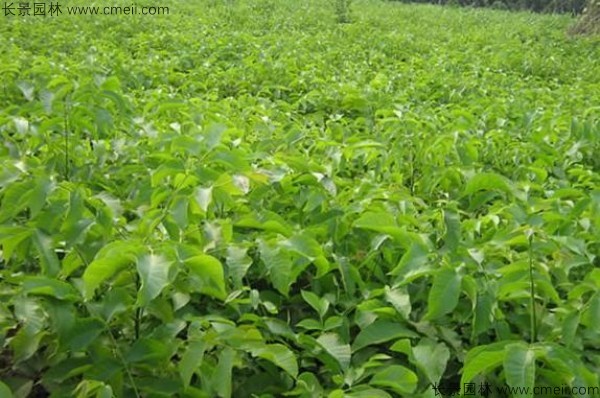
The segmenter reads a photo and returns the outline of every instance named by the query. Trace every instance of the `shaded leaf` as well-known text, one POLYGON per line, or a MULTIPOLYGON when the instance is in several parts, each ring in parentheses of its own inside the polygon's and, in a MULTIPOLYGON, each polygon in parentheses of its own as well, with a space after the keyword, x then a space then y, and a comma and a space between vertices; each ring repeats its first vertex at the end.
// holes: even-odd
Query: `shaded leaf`
POLYGON ((461 237, 461 229, 460 216, 456 211, 452 210, 444 210, 444 220, 446 228, 445 241, 445 246, 449 251, 454 252, 456 251, 460 243, 461 237))
POLYGON ((74 325, 65 334, 63 343, 72 351, 80 351, 86 349, 104 330, 104 324, 100 320, 92 318, 81 318, 76 320, 74 325))
POLYGON ((52 245, 52 239, 46 234, 38 229, 32 235, 34 244, 40 256, 40 261, 43 274, 50 277, 55 277, 60 271, 60 263, 52 245))
POLYGON ((232 372, 233 364, 236 354, 234 349, 227 347, 220 352, 219 357, 218 364, 215 370, 213 386, 219 397, 226 398, 230 398, 232 393, 232 372))
POLYGON ((428 310, 425 319, 433 319, 438 318, 452 311, 458 303, 461 285, 461 277, 454 269, 448 268, 442 268, 435 274, 432 287, 428 297, 428 310))
POLYGON ((197 341, 190 341, 178 365, 178 368, 181 379, 185 387, 188 387, 193 374, 200 366, 203 360, 206 347, 206 343, 201 340, 197 341))
POLYGON ((160 340, 148 338, 141 338, 136 341, 125 355, 125 360, 130 363, 145 362, 157 362, 169 359, 173 352, 174 347, 169 347, 168 343, 160 340))
POLYGON ((404 337, 417 337, 418 335, 414 332, 408 329, 403 324, 387 321, 377 320, 364 328, 356 337, 352 346, 352 351, 354 352, 369 345, 377 344, 404 337))
POLYGON ((505 347, 515 341, 506 340, 491 344, 474 348, 469 351, 465 359, 465 363, 461 380, 461 385, 470 382, 473 378, 479 374, 485 373, 502 365, 506 356, 505 347))
POLYGON ((439 383, 442 376, 446 368, 447 363, 450 358, 450 351, 444 343, 436 343, 429 339, 422 339, 417 346, 413 348, 412 352, 417 365, 427 377, 430 383, 439 383))

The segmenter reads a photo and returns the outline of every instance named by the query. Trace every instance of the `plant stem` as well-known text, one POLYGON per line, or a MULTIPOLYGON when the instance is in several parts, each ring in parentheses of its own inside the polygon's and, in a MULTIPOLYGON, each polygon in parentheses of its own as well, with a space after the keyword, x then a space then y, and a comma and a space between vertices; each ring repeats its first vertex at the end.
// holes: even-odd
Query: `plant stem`
MULTIPOLYGON (((137 341, 139 338, 140 331, 140 327, 142 315, 142 307, 138 307, 135 312, 134 325, 135 340, 137 341)), ((136 291, 139 291, 141 285, 139 273, 136 273, 136 291)))
POLYGON ((130 369, 113 335, 108 326, 106 325, 109 337, 110 337, 111 341, 115 348, 117 354, 123 365, 129 380, 131 384, 135 394, 135 398, 141 398, 136 384, 134 380, 130 369))
POLYGON ((536 318, 535 301, 535 288, 533 270, 533 249, 532 251, 533 234, 530 234, 528 239, 529 241, 529 259, 530 293, 531 321, 530 325, 531 331, 531 343, 533 344, 537 339, 537 332, 536 328, 537 322, 536 318))
POLYGON ((410 157, 409 163, 410 167, 410 188, 411 196, 414 196, 415 172, 414 163, 415 159, 415 155, 413 151, 414 150, 412 146, 411 146, 409 151, 410 157))
POLYGON ((67 100, 65 97, 64 102, 64 139, 65 161, 65 180, 69 182, 69 175, 70 173, 69 168, 69 164, 70 160, 69 157, 69 136, 68 127, 69 129, 68 120, 68 113, 67 100))
POLYGON ((142 315, 142 309, 143 308, 139 307, 136 309, 135 320, 135 340, 137 340, 139 339, 140 327, 142 315))

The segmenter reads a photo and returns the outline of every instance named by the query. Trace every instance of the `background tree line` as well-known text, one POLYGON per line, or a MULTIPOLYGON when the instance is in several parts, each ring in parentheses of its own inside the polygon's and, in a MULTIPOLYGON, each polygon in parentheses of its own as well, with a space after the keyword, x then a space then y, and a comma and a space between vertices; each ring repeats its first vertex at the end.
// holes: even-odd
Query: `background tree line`
POLYGON ((566 13, 580 14, 586 6, 587 0, 392 0, 394 1, 441 4, 480 7, 490 7, 502 9, 517 10, 530 10, 535 12, 566 13))

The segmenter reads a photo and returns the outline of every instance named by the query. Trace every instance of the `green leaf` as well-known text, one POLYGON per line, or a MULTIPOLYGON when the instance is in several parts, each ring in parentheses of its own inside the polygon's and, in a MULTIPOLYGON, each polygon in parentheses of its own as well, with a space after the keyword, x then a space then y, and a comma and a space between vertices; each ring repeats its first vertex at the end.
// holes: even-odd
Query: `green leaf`
POLYGON ((282 246, 289 250, 299 254, 311 260, 313 260, 324 255, 321 247, 318 242, 314 239, 308 236, 304 235, 295 235, 283 242, 282 246))
POLYGON ((428 309, 425 318, 429 320, 438 318, 454 310, 454 309, 458 303, 461 285, 461 276, 457 273, 455 269, 447 268, 442 268, 435 274, 432 287, 428 297, 428 309))
POLYGON ((204 135, 207 145, 208 149, 213 149, 221 142, 223 135, 227 129, 226 125, 218 123, 213 123, 208 126, 205 131, 204 135))
POLYGON ((567 315, 562 323, 562 334, 561 339, 562 343, 568 347, 570 347, 573 343, 579 326, 581 315, 578 311, 573 311, 567 315))
MULTIPOLYGON (((509 344, 505 347, 504 366, 504 371, 507 384, 516 390, 525 389, 532 391, 535 383, 535 360, 536 358, 535 351, 526 344, 523 343, 509 344)), ((516 393, 512 396, 516 398, 530 396, 531 394, 516 393)))
POLYGON ((488 191, 495 190, 499 190, 507 193, 511 193, 515 190, 511 182, 504 176, 494 173, 480 173, 473 176, 467 183, 463 191, 463 195, 469 195, 482 190, 488 191))
POLYGON ((536 354, 541 356, 544 361, 552 368, 556 370, 559 375, 562 382, 567 384, 572 383, 575 385, 597 386, 599 381, 598 374, 584 365, 582 358, 579 352, 564 347, 558 344, 552 343, 539 343, 529 347, 536 350, 536 354))
POLYGON ((401 258, 398 264, 390 273, 390 275, 399 277, 396 280, 404 284, 408 283, 415 278, 429 273, 431 268, 427 266, 428 260, 428 252, 427 247, 417 242, 413 242, 401 258))
POLYGON ((105 329, 103 322, 97 319, 91 318, 81 318, 76 320, 74 326, 65 333, 63 343, 72 351, 81 351, 88 347, 105 329))
POLYGON ((77 313, 75 305, 71 302, 56 300, 48 300, 44 306, 49 319, 52 325, 52 328, 58 337, 62 346, 65 346, 65 342, 70 338, 69 332, 72 329, 76 322, 76 317, 77 313))
POLYGON ((418 367, 427 377, 430 383, 434 384, 439 382, 446 368, 447 363, 450 358, 450 351, 444 343, 436 343, 429 339, 422 339, 416 347, 412 349, 414 359, 418 367))
POLYGON ((43 275, 51 277, 55 277, 60 271, 60 263, 52 245, 52 239, 39 229, 36 229, 32 236, 34 244, 40 256, 40 261, 43 275))
POLYGON ((296 378, 298 374, 298 366, 296 358, 293 352, 285 346, 281 344, 264 344, 250 350, 253 356, 262 358, 268 360, 288 373, 291 377, 296 378))
POLYGON ((16 318, 22 326, 21 330, 26 330, 31 333, 40 331, 44 328, 47 315, 36 298, 28 297, 17 297, 17 299, 13 301, 14 305, 14 314, 16 318))
POLYGON ((475 337, 489 329, 492 324, 493 318, 493 308, 495 301, 495 293, 489 288, 477 295, 475 312, 473 318, 473 324, 472 337, 475 337))
POLYGON ((304 393, 309 393, 311 397, 318 396, 320 397, 323 396, 323 389, 319 382, 318 378, 312 373, 305 372, 299 375, 297 379, 296 388, 293 392, 304 393))
POLYGON ((219 397, 224 398, 230 398, 232 393, 232 374, 233 362, 236 356, 236 351, 228 346, 221 351, 213 379, 213 387, 216 391, 219 397))
POLYGON ((20 244, 24 242, 31 237, 34 231, 30 228, 21 226, 0 226, 0 243, 2 246, 3 256, 6 261, 10 260, 13 254, 20 244))
POLYGON ((469 351, 465 359, 465 364, 463 368, 463 374, 461 380, 461 385, 472 381, 474 377, 479 374, 487 372, 502 365, 505 359, 506 354, 505 347, 515 341, 506 340, 491 344, 474 348, 469 351))
POLYGON ((303 298, 319 315, 321 319, 324 317, 329 307, 329 301, 324 298, 320 298, 315 294, 310 291, 301 290, 301 294, 303 298))
POLYGON ((419 337, 416 333, 408 329, 403 324, 387 321, 377 320, 364 328, 356 337, 352 346, 352 351, 355 352, 369 345, 377 344, 404 337, 419 337))
POLYGON ((195 197, 196 201, 202 210, 202 211, 206 212, 209 206, 213 199, 213 195, 212 192, 213 188, 211 187, 207 187, 209 188, 197 188, 196 190, 195 197))
POLYGON ((184 262, 189 269, 192 275, 198 283, 197 290, 202 293, 216 298, 221 300, 225 300, 227 296, 223 267, 219 260, 209 255, 200 255, 186 259, 184 262))
POLYGON ((28 276, 23 279, 23 291, 28 294, 33 295, 39 295, 52 297, 59 300, 74 301, 78 301, 78 292, 68 283, 55 279, 48 278, 43 276, 28 276))
POLYGON ((280 234, 286 237, 291 237, 293 229, 286 222, 281 216, 268 212, 266 212, 258 216, 256 215, 250 215, 240 218, 235 224, 236 227, 243 228, 250 228, 263 230, 280 234))
POLYGON ((460 244, 461 238, 461 229, 460 216, 456 211, 452 210, 444 210, 444 220, 446 228, 445 241, 445 247, 451 252, 455 252, 460 244))
POLYGON ((581 323, 586 326, 592 330, 600 331, 600 291, 597 292, 588 300, 586 308, 583 312, 581 316, 581 323))
POLYGON ((5 398, 13 398, 13 396, 12 392, 7 385, 0 381, 0 397, 5 398))
POLYGON ((16 216, 27 207, 28 201, 34 189, 34 183, 31 179, 26 181, 16 182, 3 189, 0 204, 0 223, 5 223, 16 216))
POLYGON ((96 309, 97 313, 100 314, 108 323, 116 315, 126 311, 133 305, 134 298, 129 293, 128 289, 122 288, 113 288, 102 295, 102 300, 98 303, 89 303, 90 306, 96 309))
POLYGON ((341 341, 339 336, 334 333, 327 333, 320 336, 317 341, 327 353, 333 357, 339 364, 342 370, 345 371, 347 370, 350 364, 352 350, 349 344, 345 344, 341 341))
POLYGON ((198 370, 203 361, 205 350, 206 352, 207 345, 205 341, 200 340, 198 341, 189 341, 188 345, 178 365, 178 368, 181 380, 186 388, 189 386, 193 373, 198 370))
POLYGON ((111 386, 109 385, 103 384, 105 385, 100 386, 97 391, 96 398, 113 398, 114 394, 111 386))
POLYGON ((82 374, 93 367, 93 361, 87 357, 72 357, 66 359, 55 365, 46 373, 46 378, 56 383, 62 383, 68 379, 82 374))
POLYGON ((9 342, 14 354, 14 362, 17 363, 29 359, 38 350, 41 340, 46 334, 45 332, 38 332, 32 331, 27 328, 21 328, 9 342))
POLYGON ((173 201, 169 212, 175 222, 180 229, 184 230, 188 226, 189 222, 188 216, 189 202, 189 198, 185 196, 177 196, 173 201))
POLYGON ((315 319, 310 318, 306 319, 306 318, 299 321, 295 326, 300 327, 309 330, 322 330, 323 326, 321 322, 315 319))
POLYGON ((370 382, 371 385, 386 388, 402 395, 411 394, 415 391, 417 385, 418 379, 417 375, 409 369, 399 365, 391 365, 377 371, 370 382))
POLYGON ((411 362, 415 362, 412 348, 411 341, 408 339, 400 339, 390 346, 390 350, 396 352, 402 353, 406 355, 411 362))
POLYGON ((238 288, 242 286, 242 280, 245 275, 252 264, 252 259, 247 254, 247 248, 238 247, 234 246, 229 246, 227 249, 227 256, 226 261, 228 268, 228 275, 232 278, 234 285, 238 288))
POLYGON ((404 319, 408 320, 412 309, 409 294, 405 291, 401 289, 391 289, 388 285, 385 288, 385 297, 386 301, 393 305, 397 312, 402 315, 404 319))
POLYGON ((261 258, 269 272, 269 276, 272 284, 280 293, 287 297, 290 287, 293 282, 292 277, 292 269, 293 263, 290 255, 279 247, 275 247, 263 241, 259 241, 259 249, 261 258))
POLYGON ((101 283, 110 278, 129 264, 133 263, 136 259, 137 254, 143 250, 142 246, 135 242, 127 241, 116 241, 110 243, 104 247, 96 254, 95 258, 87 267, 82 277, 84 284, 85 298, 90 299, 94 294, 95 290, 99 287, 101 283))
POLYGON ((83 379, 77 386, 75 390, 76 398, 88 398, 92 397, 97 398, 110 398, 114 397, 112 387, 100 381, 83 379))
POLYGON ((367 388, 363 388, 353 392, 345 393, 343 398, 393 398, 388 393, 384 391, 379 389, 367 388))
POLYGON ((168 360, 171 356, 176 348, 177 347, 170 347, 168 342, 149 338, 141 338, 132 345, 130 350, 126 353, 125 358, 126 362, 135 363, 141 362, 148 363, 156 363, 168 360))
POLYGON ((144 306, 157 297, 169 281, 169 271, 172 263, 162 256, 160 255, 148 254, 139 259, 137 265, 137 269, 141 279, 141 286, 138 295, 138 301, 140 305, 144 306))
POLYGON ((92 222, 92 220, 84 218, 85 211, 84 200, 84 193, 83 195, 80 188, 70 192, 68 211, 66 216, 62 224, 61 231, 67 244, 67 247, 71 247, 76 243, 82 240, 85 236, 84 231, 92 222))
POLYGON ((404 232, 401 228, 398 227, 395 216, 388 213, 383 213, 367 212, 354 222, 353 227, 361 229, 364 229, 386 234, 393 237, 398 236, 403 236, 404 232))

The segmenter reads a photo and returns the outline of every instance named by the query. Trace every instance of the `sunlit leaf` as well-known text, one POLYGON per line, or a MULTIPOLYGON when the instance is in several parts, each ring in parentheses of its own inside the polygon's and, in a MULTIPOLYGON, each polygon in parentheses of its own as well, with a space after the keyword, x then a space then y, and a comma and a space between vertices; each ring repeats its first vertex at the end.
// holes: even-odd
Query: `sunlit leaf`
POLYGON ((376 373, 370 382, 371 385, 383 387, 402 395, 413 393, 416 388, 418 380, 417 375, 409 369, 400 365, 392 365, 382 369, 376 373))
POLYGON ((329 354, 338 362, 342 370, 346 371, 350 364, 351 356, 351 348, 349 344, 345 344, 341 342, 339 336, 333 333, 327 333, 320 336, 317 340, 325 350, 329 354))
POLYGON ((219 260, 214 257, 207 255, 200 255, 189 258, 185 260, 185 264, 189 269, 191 273, 199 283, 196 289, 202 293, 223 300, 227 297, 227 293, 225 283, 223 266, 219 260))
POLYGON ((265 359, 273 363, 285 371, 294 378, 296 378, 298 374, 298 366, 296 358, 292 351, 284 345, 280 344, 266 344, 253 349, 252 350, 252 355, 258 357, 265 359))
POLYGON ((169 281, 169 272, 172 262, 160 255, 149 254, 144 256, 138 260, 137 268, 141 281, 141 285, 138 296, 139 305, 146 305, 151 301, 156 298, 168 283, 169 281))
POLYGON ((86 298, 91 298, 96 290, 102 282, 114 276, 118 272, 128 265, 136 261, 136 255, 144 249, 135 242, 116 241, 107 245, 98 252, 95 259, 89 264, 85 270, 82 278, 84 283, 86 298))
MULTIPOLYGON (((526 389, 532 392, 535 382, 535 362, 536 356, 535 351, 523 343, 518 343, 505 346, 504 369, 507 384, 515 389, 520 388, 526 389)), ((523 397, 528 396, 531 394, 520 393, 516 393, 514 397, 523 397)))

